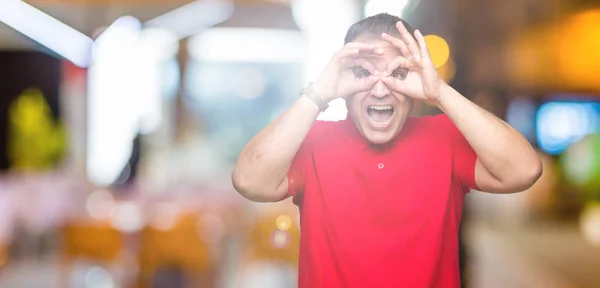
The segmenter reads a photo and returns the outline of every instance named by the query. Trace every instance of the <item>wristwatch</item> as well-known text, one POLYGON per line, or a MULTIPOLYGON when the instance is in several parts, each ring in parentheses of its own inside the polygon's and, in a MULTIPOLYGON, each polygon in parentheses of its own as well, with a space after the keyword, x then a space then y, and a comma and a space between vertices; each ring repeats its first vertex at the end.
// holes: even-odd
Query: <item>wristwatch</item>
POLYGON ((315 103, 319 108, 323 113, 329 106, 327 102, 320 96, 318 92, 316 92, 313 86, 313 83, 309 83, 307 86, 300 91, 299 96, 305 95, 307 97, 315 103))

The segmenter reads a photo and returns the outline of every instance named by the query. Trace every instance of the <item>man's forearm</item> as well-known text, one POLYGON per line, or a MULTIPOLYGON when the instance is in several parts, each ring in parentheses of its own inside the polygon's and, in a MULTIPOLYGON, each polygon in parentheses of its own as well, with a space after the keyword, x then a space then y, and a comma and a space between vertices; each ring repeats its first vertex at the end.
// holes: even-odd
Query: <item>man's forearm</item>
POLYGON ((437 106, 448 116, 461 132, 476 153, 480 162, 491 175, 499 181, 504 183, 513 182, 523 179, 527 181, 531 178, 536 178, 537 171, 541 171, 541 164, 534 150, 525 138, 517 131, 505 122, 467 99, 451 87, 445 85, 437 106))
POLYGON ((266 201, 270 200, 274 201, 283 196, 278 194, 277 188, 286 178, 287 173, 297 152, 319 113, 319 107, 304 95, 296 101, 292 106, 255 136, 245 147, 240 155, 233 174, 234 185, 239 192, 246 197, 256 200, 266 201))

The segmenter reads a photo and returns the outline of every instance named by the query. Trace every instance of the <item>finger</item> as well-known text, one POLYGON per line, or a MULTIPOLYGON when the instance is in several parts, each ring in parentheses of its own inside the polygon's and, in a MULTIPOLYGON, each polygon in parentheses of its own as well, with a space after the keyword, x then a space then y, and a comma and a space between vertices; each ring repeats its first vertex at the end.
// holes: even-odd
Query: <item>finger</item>
POLYGON ((386 77, 391 75, 393 71, 399 67, 407 68, 408 64, 407 59, 404 57, 397 57, 389 63, 386 67, 385 71, 383 72, 383 76, 386 77))
POLYGON ((405 43, 402 40, 385 33, 382 33, 382 39, 395 47, 400 50, 401 55, 408 58, 411 55, 409 50, 405 43))
POLYGON ((370 44, 359 42, 350 42, 345 45, 343 49, 357 49, 361 52, 369 53, 370 52, 376 54, 383 54, 383 49, 372 44, 370 44))
POLYGON ((365 59, 361 58, 353 58, 347 57, 349 58, 344 59, 344 67, 347 68, 361 67, 365 69, 371 73, 373 75, 379 76, 379 72, 371 62, 365 59))
POLYGON ((428 48, 425 40, 424 37, 419 30, 416 30, 415 32, 415 36, 417 40, 420 50, 422 57, 426 57, 429 58, 430 56, 428 48))
POLYGON ((341 61, 345 58, 353 58, 369 56, 379 56, 381 55, 383 51, 379 48, 372 48, 374 49, 368 48, 355 48, 351 46, 347 47, 346 47, 339 51, 335 54, 335 58, 339 61, 341 61))
POLYGON ((421 57, 419 48, 416 42, 413 37, 408 31, 402 22, 403 21, 398 21, 396 26, 397 26, 398 31, 400 32, 401 38, 408 47, 409 50, 414 59, 415 59, 419 60, 421 57))
POLYGON ((377 76, 372 76, 368 77, 359 79, 358 84, 357 82, 356 92, 363 92, 371 90, 379 80, 380 78, 377 76))
POLYGON ((333 58, 338 61, 342 61, 344 59, 348 57, 356 56, 360 54, 360 50, 358 49, 354 49, 346 48, 346 47, 335 53, 333 58))

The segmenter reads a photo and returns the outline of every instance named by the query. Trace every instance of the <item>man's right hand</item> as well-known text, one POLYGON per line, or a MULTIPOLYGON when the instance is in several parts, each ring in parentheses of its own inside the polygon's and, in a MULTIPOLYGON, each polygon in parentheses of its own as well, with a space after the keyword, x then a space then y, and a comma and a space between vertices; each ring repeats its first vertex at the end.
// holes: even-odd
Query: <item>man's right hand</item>
POLYGON ((379 79, 379 73, 370 62, 360 57, 381 55, 383 51, 373 45, 364 43, 354 42, 349 42, 342 49, 335 53, 319 77, 314 83, 314 89, 320 93, 325 101, 329 102, 338 98, 344 98, 355 93, 367 91, 372 88, 379 79), (362 75, 365 77, 354 77, 354 81, 340 81, 340 75, 343 71, 355 68, 359 68, 368 71, 367 75, 362 75))

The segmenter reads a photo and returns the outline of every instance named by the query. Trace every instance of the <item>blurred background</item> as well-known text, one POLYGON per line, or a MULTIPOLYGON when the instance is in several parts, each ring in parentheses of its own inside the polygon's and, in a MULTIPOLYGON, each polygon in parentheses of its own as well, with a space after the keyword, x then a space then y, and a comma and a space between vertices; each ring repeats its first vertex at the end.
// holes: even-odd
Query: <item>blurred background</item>
MULTIPOLYGON (((232 189, 230 175, 238 154, 249 139, 295 100, 301 87, 316 77, 331 55, 342 46, 346 28, 363 17, 385 11, 400 16, 425 33, 434 61, 444 78, 470 99, 510 123, 527 137, 543 158, 544 175, 528 192, 511 195, 491 195, 473 191, 467 196, 461 234, 461 268, 464 287, 600 287, 600 67, 600 3, 596 0, 513 0, 495 1, 457 0, 119 0, 0 0, 0 237, 0 287, 295 287, 299 232, 298 211, 290 200, 275 204, 255 204, 245 200, 232 189)), ((333 122, 347 117, 343 100, 336 100, 319 119, 333 122)), ((441 113, 433 107, 422 105, 415 112, 418 116, 441 113)))

